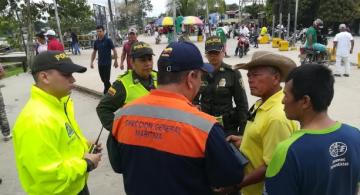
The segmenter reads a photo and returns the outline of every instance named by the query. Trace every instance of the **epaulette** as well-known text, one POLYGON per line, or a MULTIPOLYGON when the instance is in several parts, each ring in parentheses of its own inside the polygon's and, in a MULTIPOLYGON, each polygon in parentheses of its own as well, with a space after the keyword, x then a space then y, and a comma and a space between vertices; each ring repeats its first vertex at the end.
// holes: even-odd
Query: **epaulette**
POLYGON ((121 75, 120 74, 118 78, 121 78, 125 76, 131 72, 128 70, 125 72, 121 75))

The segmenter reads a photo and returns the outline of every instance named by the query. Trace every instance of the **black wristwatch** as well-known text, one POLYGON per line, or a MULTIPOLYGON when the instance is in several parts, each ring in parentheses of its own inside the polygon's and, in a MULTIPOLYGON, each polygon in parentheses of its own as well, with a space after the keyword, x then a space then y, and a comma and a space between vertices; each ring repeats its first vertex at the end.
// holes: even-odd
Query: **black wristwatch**
POLYGON ((87 172, 89 172, 95 169, 95 165, 90 159, 86 158, 84 160, 86 161, 87 165, 87 172))

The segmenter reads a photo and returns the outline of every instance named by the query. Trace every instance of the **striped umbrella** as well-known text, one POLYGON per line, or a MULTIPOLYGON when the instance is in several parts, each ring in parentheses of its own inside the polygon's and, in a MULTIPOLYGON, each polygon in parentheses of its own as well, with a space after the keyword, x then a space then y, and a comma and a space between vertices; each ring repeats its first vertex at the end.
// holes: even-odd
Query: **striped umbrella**
POLYGON ((185 25, 203 25, 203 23, 201 19, 195 16, 187 16, 185 17, 184 18, 184 19, 182 23, 185 25))

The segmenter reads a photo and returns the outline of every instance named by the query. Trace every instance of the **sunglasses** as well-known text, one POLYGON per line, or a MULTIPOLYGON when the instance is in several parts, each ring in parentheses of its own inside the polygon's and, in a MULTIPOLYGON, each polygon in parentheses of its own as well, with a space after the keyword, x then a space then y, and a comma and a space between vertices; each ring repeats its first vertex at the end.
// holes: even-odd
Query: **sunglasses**
POLYGON ((262 105, 264 103, 261 103, 255 110, 255 104, 252 105, 248 112, 248 116, 247 120, 253 122, 256 116, 258 110, 262 105))

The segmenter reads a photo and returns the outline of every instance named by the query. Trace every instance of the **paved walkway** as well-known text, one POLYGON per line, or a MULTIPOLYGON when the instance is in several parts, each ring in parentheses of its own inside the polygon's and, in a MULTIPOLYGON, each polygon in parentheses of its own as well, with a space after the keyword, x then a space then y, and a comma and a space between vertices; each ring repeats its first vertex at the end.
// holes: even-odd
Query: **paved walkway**
MULTIPOLYGON (((360 70, 356 66, 352 66, 352 72, 350 78, 336 78, 335 91, 335 95, 332 106, 330 108, 330 112, 333 117, 337 119, 351 124, 360 127, 360 109, 355 109, 360 107, 360 70)), ((72 56, 73 61, 89 68, 87 72, 83 74, 74 74, 77 81, 77 85, 84 88, 99 94, 103 91, 103 87, 96 65, 94 69, 90 69, 90 57, 92 50, 83 50, 81 56, 72 56)), ((225 62, 232 65, 239 63, 244 63, 250 61, 252 55, 255 51, 262 50, 278 52, 293 59, 297 64, 301 64, 298 57, 299 51, 291 51, 279 52, 276 48, 272 48, 270 44, 260 45, 260 48, 251 48, 247 56, 241 58, 233 56, 236 43, 236 39, 230 39, 228 42, 228 54, 232 57, 223 59, 225 62)), ((164 36, 160 45, 154 45, 155 41, 154 37, 149 37, 141 36, 137 39, 151 44, 155 54, 154 61, 154 69, 157 69, 156 63, 159 55, 166 46, 167 44, 164 36)), ((357 63, 357 55, 360 51, 360 47, 356 46, 360 43, 360 38, 356 36, 354 52, 350 57, 350 62, 357 63)), ((118 76, 124 72, 118 68, 112 68, 111 73, 111 82, 113 82, 118 76)), ((249 104, 254 103, 258 98, 251 96, 249 90, 248 85, 245 85, 248 96, 249 104)), ((191 37, 191 39, 199 48, 204 55, 204 42, 196 43, 196 37, 191 37)), ((247 83, 246 71, 241 71, 245 83, 247 83)), ((119 57, 121 55, 122 47, 117 48, 119 57)), ((328 47, 332 47, 332 41, 330 38, 329 43, 331 43, 328 47)), ((334 69, 334 66, 330 67, 334 69)))

